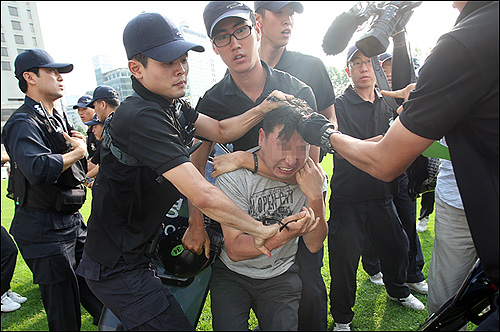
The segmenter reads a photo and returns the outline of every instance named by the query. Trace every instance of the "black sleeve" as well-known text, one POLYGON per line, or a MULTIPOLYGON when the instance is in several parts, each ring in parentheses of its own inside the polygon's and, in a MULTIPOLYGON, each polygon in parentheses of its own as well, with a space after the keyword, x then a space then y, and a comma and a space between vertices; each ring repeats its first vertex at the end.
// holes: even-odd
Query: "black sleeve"
POLYGON ((470 53, 457 41, 448 34, 441 38, 421 69, 419 79, 415 90, 411 93, 408 101, 404 103, 404 110, 399 116, 402 123, 408 130, 424 138, 438 140, 448 132, 459 122, 464 119, 480 97, 484 95, 482 80, 482 72, 475 64, 470 53))

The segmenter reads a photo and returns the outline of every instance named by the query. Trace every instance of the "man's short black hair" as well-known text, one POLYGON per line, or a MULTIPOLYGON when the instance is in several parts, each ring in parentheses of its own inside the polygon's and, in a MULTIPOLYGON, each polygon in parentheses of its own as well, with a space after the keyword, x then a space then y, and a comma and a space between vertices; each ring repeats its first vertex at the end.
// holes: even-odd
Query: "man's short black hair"
POLYGON ((118 107, 120 104, 120 102, 118 98, 103 98, 99 100, 101 100, 105 101, 107 104, 114 108, 118 107))
POLYGON ((266 137, 278 126, 283 125, 283 127, 278 136, 281 141, 286 142, 289 140, 298 129, 298 125, 301 118, 312 113, 313 111, 307 103, 307 102, 299 98, 294 98, 296 99, 286 101, 284 105, 272 110, 265 115, 263 121, 263 127, 266 137))
POLYGON ((130 60, 136 60, 140 62, 144 67, 145 68, 147 68, 149 58, 141 53, 132 56, 130 60))
MULTIPOLYGON (((28 85, 22 74, 18 76, 18 85, 20 89, 23 93, 26 93, 27 91, 28 85)), ((39 68, 37 67, 33 68, 26 70, 23 72, 32 72, 36 74, 39 78, 39 68)))

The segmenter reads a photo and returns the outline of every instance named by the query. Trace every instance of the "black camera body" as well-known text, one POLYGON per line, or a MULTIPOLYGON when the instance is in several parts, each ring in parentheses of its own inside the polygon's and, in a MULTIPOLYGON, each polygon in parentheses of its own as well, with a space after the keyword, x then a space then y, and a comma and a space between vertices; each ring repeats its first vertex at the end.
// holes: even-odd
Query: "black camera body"
POLYGON ((323 49, 326 54, 333 55, 341 53, 347 46, 354 33, 363 28, 365 23, 369 22, 370 27, 368 32, 356 43, 357 48, 367 57, 373 57, 385 52, 389 44, 389 38, 398 32, 403 31, 412 14, 415 7, 419 6, 423 2, 403 1, 393 1, 389 2, 359 2, 348 11, 341 14, 333 21, 326 34, 323 40, 323 49))
POLYGON ((383 2, 378 4, 372 2, 368 4, 367 9, 360 13, 361 17, 366 17, 368 13, 372 13, 377 16, 377 17, 366 34, 361 39, 356 42, 356 47, 363 52, 362 53, 368 57, 376 56, 386 51, 386 50, 389 45, 389 38, 396 32, 403 30, 411 16, 415 7, 419 6, 423 2, 405 1, 392 1, 388 3, 383 2))

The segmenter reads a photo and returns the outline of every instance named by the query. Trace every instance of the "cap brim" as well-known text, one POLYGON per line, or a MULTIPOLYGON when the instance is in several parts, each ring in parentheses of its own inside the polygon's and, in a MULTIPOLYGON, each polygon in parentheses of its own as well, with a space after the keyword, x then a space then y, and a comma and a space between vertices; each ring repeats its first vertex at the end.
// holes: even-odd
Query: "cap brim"
POLYGON ((186 53, 190 50, 198 52, 204 52, 205 50, 203 46, 188 42, 184 40, 180 39, 152 48, 146 51, 140 52, 148 57, 160 62, 169 62, 173 61, 177 59, 186 53))
POLYGON ((291 4, 296 12, 300 14, 302 13, 304 9, 302 4, 299 2, 287 2, 275 1, 277 2, 272 1, 262 7, 265 9, 275 12, 280 10, 286 6, 286 5, 291 4))
POLYGON ((218 23, 222 20, 229 17, 237 17, 246 20, 250 20, 250 12, 247 10, 234 10, 223 14, 214 21, 210 29, 210 33, 209 38, 213 38, 213 30, 218 23))
POLYGON ((95 100, 92 100, 87 104, 84 106, 87 107, 94 108, 94 104, 95 100))
POLYGON ((72 107, 74 108, 72 109, 76 109, 80 107, 82 108, 86 108, 89 107, 87 104, 83 103, 78 103, 72 107))
POLYGON ((44 65, 40 65, 39 68, 54 68, 58 69, 58 72, 61 73, 68 73, 72 71, 73 69, 73 64, 63 63, 52 63, 50 64, 44 65))

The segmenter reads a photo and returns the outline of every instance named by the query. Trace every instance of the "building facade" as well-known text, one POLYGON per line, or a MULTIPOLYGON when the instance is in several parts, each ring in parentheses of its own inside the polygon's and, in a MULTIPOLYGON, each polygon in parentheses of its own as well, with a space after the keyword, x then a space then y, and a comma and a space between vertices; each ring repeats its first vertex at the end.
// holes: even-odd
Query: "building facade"
POLYGON ((220 60, 212 50, 211 42, 205 34, 191 30, 185 22, 182 22, 179 29, 185 40, 202 46, 205 48, 205 52, 189 52, 189 65, 188 84, 186 97, 194 107, 197 105, 198 101, 204 94, 210 88, 222 78, 217 76, 220 71, 220 60))
MULTIPOLYGON (((27 49, 36 48, 44 48, 37 10, 35 2, 27 2, 1 1, 1 72, 1 117, 2 125, 19 106, 23 103, 25 95, 20 90, 18 86, 18 81, 14 74, 14 62, 17 55, 27 49)), ((57 105, 61 107, 64 105, 57 105)))

